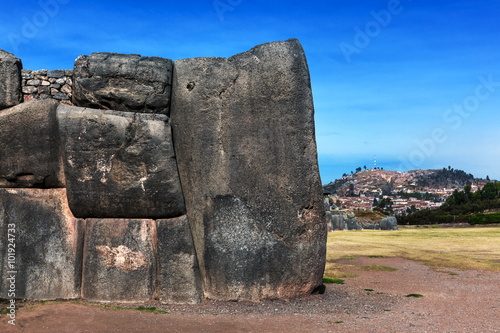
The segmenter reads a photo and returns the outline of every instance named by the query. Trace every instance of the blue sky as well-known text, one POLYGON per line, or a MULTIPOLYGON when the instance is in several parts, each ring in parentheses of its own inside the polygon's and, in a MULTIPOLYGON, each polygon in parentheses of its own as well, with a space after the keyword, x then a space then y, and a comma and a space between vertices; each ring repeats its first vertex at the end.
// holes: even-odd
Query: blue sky
POLYGON ((403 171, 451 166, 484 178, 500 179, 500 22, 500 1, 429 1, 424 0, 356 1, 252 1, 248 0, 166 1, 111 1, 44 0, 40 1, 3 1, 0 5, 0 48, 13 53, 23 60, 24 69, 59 69, 72 68, 77 55, 99 52, 133 53, 177 59, 204 56, 228 57, 266 42, 298 37, 304 48, 309 62, 315 105, 316 134, 322 183, 327 183, 364 165, 371 167, 376 154, 378 168, 403 171))

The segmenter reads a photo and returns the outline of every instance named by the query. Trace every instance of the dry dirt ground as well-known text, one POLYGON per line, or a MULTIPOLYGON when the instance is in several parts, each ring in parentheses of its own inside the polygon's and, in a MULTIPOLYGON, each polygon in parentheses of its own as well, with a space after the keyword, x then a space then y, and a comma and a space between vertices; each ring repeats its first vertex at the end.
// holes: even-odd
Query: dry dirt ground
POLYGON ((354 271, 359 277, 345 279, 345 285, 329 284, 325 294, 294 301, 269 301, 261 303, 228 303, 207 301, 200 305, 178 306, 163 306, 154 303, 146 304, 169 313, 156 313, 127 309, 116 309, 83 302, 68 302, 27 305, 16 312, 16 327, 7 323, 8 318, 3 314, 0 318, 0 332, 178 332, 476 332, 500 332, 500 273, 443 269, 434 270, 420 263, 396 258, 375 258, 359 257, 347 263, 360 266, 379 265, 397 268, 397 271, 354 271), (405 297, 409 294, 422 294, 421 298, 405 297))

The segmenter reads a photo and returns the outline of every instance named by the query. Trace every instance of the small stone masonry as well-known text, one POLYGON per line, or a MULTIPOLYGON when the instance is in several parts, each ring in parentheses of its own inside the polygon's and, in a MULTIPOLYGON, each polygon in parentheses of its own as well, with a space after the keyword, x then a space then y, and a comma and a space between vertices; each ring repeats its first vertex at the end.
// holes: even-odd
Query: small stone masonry
POLYGON ((65 104, 71 104, 73 77, 73 70, 53 70, 49 71, 45 69, 34 71, 27 69, 22 69, 22 90, 24 101, 29 101, 35 99, 54 99, 65 104))
POLYGON ((314 132, 314 110, 307 62, 300 42, 292 40, 264 44, 230 58, 198 58, 178 60, 111 53, 98 53, 77 57, 74 70, 23 70, 21 60, 0 49, 0 279, 0 298, 12 298, 11 285, 15 284, 15 298, 42 299, 67 299, 82 298, 98 302, 130 302, 197 303, 206 298, 217 300, 251 300, 293 298, 308 295, 321 285, 326 256, 326 227, 314 132))

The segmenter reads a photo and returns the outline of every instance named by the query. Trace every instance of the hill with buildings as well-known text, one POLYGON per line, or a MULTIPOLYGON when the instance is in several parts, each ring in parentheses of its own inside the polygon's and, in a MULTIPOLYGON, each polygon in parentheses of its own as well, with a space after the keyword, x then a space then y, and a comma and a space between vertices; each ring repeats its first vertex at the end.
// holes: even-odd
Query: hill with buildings
POLYGON ((423 209, 440 207, 455 190, 463 190, 466 185, 471 185, 471 191, 474 192, 482 188, 489 180, 480 179, 463 171, 449 167, 441 169, 421 170, 414 170, 403 172, 375 169, 370 169, 362 171, 358 168, 357 172, 349 174, 323 186, 324 190, 333 194, 341 207, 353 210, 357 209, 370 210, 378 206, 384 211, 386 203, 390 208, 389 212, 398 215, 405 215, 423 209), (384 199, 384 204, 379 205, 384 199))
POLYGON ((325 190, 341 196, 358 196, 362 194, 367 196, 380 197, 384 195, 394 195, 399 192, 408 193, 419 193, 424 192, 444 194, 449 190, 462 189, 468 184, 472 185, 473 189, 478 186, 483 186, 488 181, 476 178, 472 175, 461 170, 450 168, 444 168, 442 169, 420 170, 420 169, 403 172, 374 169, 370 169, 354 173, 349 175, 345 174, 343 177, 323 186, 325 190))

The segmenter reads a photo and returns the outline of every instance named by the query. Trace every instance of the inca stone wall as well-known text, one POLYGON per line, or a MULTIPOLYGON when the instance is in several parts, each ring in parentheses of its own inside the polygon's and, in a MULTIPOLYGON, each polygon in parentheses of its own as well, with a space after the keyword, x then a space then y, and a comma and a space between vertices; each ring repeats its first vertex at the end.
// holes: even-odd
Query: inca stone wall
POLYGON ((0 51, 0 152, 0 290, 0 299, 9 297, 12 279, 7 282, 7 273, 15 271, 16 297, 32 299, 81 298, 101 302, 145 302, 156 299, 164 303, 197 303, 206 298, 218 300, 257 300, 306 296, 321 286, 326 254, 326 226, 314 131, 313 106, 308 67, 302 47, 297 39, 260 45, 247 52, 228 58, 200 58, 177 60, 110 53, 98 53, 77 57, 74 70, 36 71, 23 70, 21 61, 7 52, 0 51), (9 248, 16 246, 15 257, 9 248))
POLYGON ((24 101, 29 101, 35 99, 54 99, 65 104, 71 104, 73 80, 73 70, 47 70, 45 69, 34 71, 28 69, 24 69, 21 71, 22 79, 22 92, 24 101))

